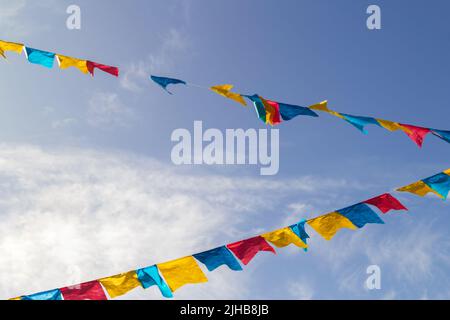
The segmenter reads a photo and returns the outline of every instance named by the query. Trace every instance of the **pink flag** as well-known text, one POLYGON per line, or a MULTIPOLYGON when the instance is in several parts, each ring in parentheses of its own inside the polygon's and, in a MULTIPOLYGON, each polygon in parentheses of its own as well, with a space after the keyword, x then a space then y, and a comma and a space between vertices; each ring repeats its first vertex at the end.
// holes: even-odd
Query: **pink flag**
POLYGON ((89 282, 84 283, 74 286, 70 287, 62 288, 60 290, 65 300, 107 300, 107 298, 100 283, 97 280, 89 282))
POLYGON ((385 194, 378 196, 368 200, 364 201, 364 203, 369 204, 375 206, 381 211, 384 213, 386 213, 391 210, 409 210, 402 204, 401 204, 399 200, 398 200, 390 194, 389 193, 385 193, 385 194))
POLYGON ((117 77, 118 77, 119 73, 119 69, 116 67, 105 65, 90 61, 87 61, 87 66, 88 70, 93 77, 94 75, 94 69, 97 68, 101 70, 117 77))
POLYGON ((276 254, 275 250, 269 244, 263 237, 259 236, 240 241, 233 243, 227 245, 228 249, 232 251, 242 262, 245 265, 247 265, 259 251, 267 251, 272 252, 276 254))
POLYGON ((427 128, 410 125, 404 124, 400 124, 400 125, 408 130, 404 132, 420 147, 422 147, 423 141, 425 137, 430 131, 431 130, 427 128))

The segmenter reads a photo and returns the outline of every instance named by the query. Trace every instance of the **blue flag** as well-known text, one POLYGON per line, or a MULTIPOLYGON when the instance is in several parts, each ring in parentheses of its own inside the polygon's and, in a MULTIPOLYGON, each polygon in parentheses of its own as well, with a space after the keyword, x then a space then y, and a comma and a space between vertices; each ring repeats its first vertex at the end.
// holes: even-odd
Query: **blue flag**
POLYGON ((35 49, 26 47, 25 49, 26 49, 27 58, 30 63, 41 65, 48 68, 52 68, 54 60, 55 54, 53 53, 48 52, 35 49))
POLYGON ((159 273, 156 265, 151 266, 137 270, 136 271, 138 278, 144 289, 146 289, 154 285, 158 286, 160 290, 162 295, 167 298, 171 298, 173 297, 172 293, 170 289, 166 283, 162 278, 159 273))
POLYGON ((202 263, 205 264, 209 271, 212 271, 222 265, 226 265, 232 270, 238 271, 243 270, 239 263, 229 250, 224 246, 222 246, 211 250, 193 255, 194 257, 202 263))
POLYGON ((354 126, 358 129, 365 134, 367 134, 367 132, 364 127, 369 124, 373 124, 379 126, 380 126, 379 122, 374 118, 369 117, 357 116, 341 113, 345 120, 354 126))
POLYGON ((442 172, 438 174, 428 178, 421 180, 425 183, 431 188, 443 197, 444 201, 446 199, 450 190, 450 176, 442 172))
POLYGON ((161 77, 151 75, 150 77, 151 79, 152 80, 159 85, 166 91, 170 94, 172 94, 169 90, 168 92, 167 86, 171 84, 182 84, 186 85, 186 83, 185 81, 173 78, 161 77))
POLYGON ((342 215, 349 219, 353 224, 359 228, 362 228, 365 224, 369 223, 384 224, 383 220, 367 205, 363 203, 360 203, 337 211, 337 212, 342 215))
POLYGON ((23 300, 62 300, 62 296, 60 290, 58 289, 54 289, 56 290, 52 290, 34 294, 20 297, 23 300))
POLYGON ((318 117, 317 113, 308 108, 300 106, 282 103, 278 103, 279 107, 279 111, 282 118, 284 121, 290 120, 295 117, 301 115, 316 117, 318 117))

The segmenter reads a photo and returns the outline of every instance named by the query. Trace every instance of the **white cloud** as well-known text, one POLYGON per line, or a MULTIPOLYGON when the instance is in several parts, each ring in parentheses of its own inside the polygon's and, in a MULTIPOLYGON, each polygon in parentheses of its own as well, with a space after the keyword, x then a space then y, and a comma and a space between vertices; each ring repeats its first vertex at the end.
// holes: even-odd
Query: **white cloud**
POLYGON ((292 299, 299 300, 309 300, 313 299, 314 295, 314 291, 312 287, 307 283, 306 284, 305 280, 300 280, 302 281, 298 281, 290 283, 289 283, 288 287, 288 291, 292 299))
POLYGON ((117 94, 115 93, 100 92, 93 95, 88 104, 87 120, 89 125, 97 127, 101 127, 105 126, 109 127, 114 126, 120 126, 124 127, 128 126, 130 121, 135 117, 133 110, 122 103, 117 94))

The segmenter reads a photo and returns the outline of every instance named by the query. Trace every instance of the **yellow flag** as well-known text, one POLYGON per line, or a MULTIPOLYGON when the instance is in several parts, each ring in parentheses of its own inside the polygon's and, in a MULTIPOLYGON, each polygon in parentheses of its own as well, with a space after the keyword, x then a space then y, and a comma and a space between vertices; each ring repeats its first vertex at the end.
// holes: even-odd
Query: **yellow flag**
POLYGON ((131 271, 129 272, 120 274, 110 277, 100 279, 99 281, 104 287, 108 293, 111 298, 115 298, 115 297, 123 295, 135 288, 141 285, 138 279, 137 275, 135 271, 131 271))
POLYGON ((409 192, 417 195, 423 197, 429 193, 430 192, 431 192, 437 195, 441 198, 443 198, 443 196, 439 194, 422 181, 419 181, 414 183, 397 189, 397 191, 402 192, 409 192))
POLYGON ((405 130, 409 132, 410 131, 406 128, 401 126, 399 123, 381 119, 376 119, 379 124, 384 128, 390 131, 402 130, 405 131, 405 130))
POLYGON ((210 89, 216 93, 230 99, 235 101, 245 106, 247 106, 247 105, 243 97, 239 94, 230 91, 233 87, 234 86, 230 84, 226 84, 224 85, 220 85, 211 87, 210 89))
POLYGON ((347 228, 351 229, 356 230, 357 228, 351 221, 342 215, 336 212, 330 213, 307 221, 308 224, 317 232, 327 240, 329 240, 342 228, 347 228))
POLYGON ((19 54, 21 54, 21 53, 23 50, 24 45, 22 44, 15 43, 11 42, 8 42, 0 40, 0 55, 4 57, 6 59, 5 51, 13 51, 19 54))
POLYGON ((339 113, 329 109, 327 105, 327 100, 326 100, 316 104, 308 107, 312 110, 316 110, 326 112, 330 114, 338 117, 343 119, 344 117, 339 113))
POLYGON ((11 298, 7 300, 22 300, 21 297, 14 297, 16 298, 11 298))
POLYGON ((306 248, 308 247, 292 230, 288 227, 287 227, 275 231, 263 234, 261 236, 276 246, 276 247, 280 248, 290 245, 288 244, 293 244, 297 246, 302 248, 306 248))
POLYGON ((195 260, 192 256, 187 256, 189 257, 182 258, 172 261, 160 264, 157 265, 157 266, 167 283, 172 292, 176 291, 179 288, 187 284, 191 284, 207 282, 208 280, 204 273, 200 268, 195 260))
POLYGON ((443 172, 448 175, 450 175, 450 168, 444 171, 443 172))
POLYGON ((75 58, 70 57, 57 54, 58 62, 59 60, 59 65, 61 69, 66 69, 70 67, 75 67, 79 69, 82 72, 86 74, 89 72, 87 66, 87 62, 86 60, 82 60, 75 58))

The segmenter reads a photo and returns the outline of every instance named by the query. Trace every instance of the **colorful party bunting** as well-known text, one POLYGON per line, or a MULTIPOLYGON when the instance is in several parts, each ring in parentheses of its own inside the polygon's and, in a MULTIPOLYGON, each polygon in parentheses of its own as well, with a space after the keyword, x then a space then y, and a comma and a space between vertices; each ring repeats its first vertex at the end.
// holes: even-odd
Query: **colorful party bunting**
POLYGON ((427 185, 445 200, 447 197, 450 190, 450 176, 445 173, 440 173, 438 174, 422 180, 427 185))
POLYGON ((267 123, 273 126, 278 124, 281 123, 281 117, 278 103, 277 103, 273 101, 264 99, 265 98, 260 97, 261 100, 265 108, 266 114, 266 123, 267 123))
POLYGON ((52 68, 55 56, 55 54, 53 53, 40 50, 26 47, 25 49, 28 61, 31 63, 40 65, 48 68, 52 68))
POLYGON ((88 70, 91 75, 94 76, 94 72, 95 68, 99 69, 105 72, 115 76, 118 77, 119 75, 119 69, 116 67, 106 65, 90 61, 88 61, 86 62, 87 68, 88 70))
POLYGON ((432 129, 432 133, 436 136, 449 143, 450 143, 450 131, 448 131, 432 129))
POLYGON ((281 116, 283 120, 287 121, 292 119, 297 116, 302 115, 307 116, 318 117, 318 114, 313 111, 309 108, 304 107, 300 106, 282 103, 278 102, 279 110, 281 116))
POLYGON ((279 248, 285 247, 291 244, 293 244, 298 247, 306 249, 308 247, 293 231, 290 227, 286 227, 281 229, 260 235, 265 239, 274 245, 279 248))
MULTIPOLYGON (((291 225, 290 227, 293 232, 306 244, 307 244, 307 239, 311 238, 308 235, 305 230, 305 225, 306 221, 307 220, 303 219, 301 221, 294 225, 291 225)), ((306 252, 306 247, 305 250, 306 252)))
POLYGON ((380 224, 384 224, 383 220, 381 220, 377 214, 367 205, 363 203, 359 203, 336 211, 342 215, 349 219, 353 224, 359 228, 362 228, 365 224, 370 223, 380 224))
POLYGON ((345 120, 351 124, 359 130, 365 134, 369 133, 365 130, 365 126, 371 124, 375 124, 373 125, 381 126, 380 125, 376 119, 369 117, 356 116, 347 114, 341 113, 345 120))
POLYGON ((87 65, 87 61, 86 60, 82 60, 75 58, 70 57, 57 54, 56 56, 58 60, 60 69, 66 69, 70 67, 74 67, 78 69, 82 72, 86 74, 89 72, 87 65))
POLYGON ((401 204, 399 200, 394 197, 390 194, 389 193, 385 193, 385 194, 367 200, 363 202, 377 207, 382 213, 386 213, 390 211, 391 210, 409 210, 402 204, 401 204))
POLYGON ((330 213, 307 221, 307 224, 311 226, 314 230, 327 240, 331 240, 338 231, 342 228, 346 228, 356 230, 357 228, 349 219, 340 214, 336 212, 330 213))
POLYGON ((418 181, 414 183, 397 189, 396 191, 403 192, 409 192, 417 195, 423 197, 429 193, 433 193, 439 196, 439 197, 443 197, 440 195, 434 190, 425 183, 422 181, 418 181))
POLYGON ((21 297, 21 300, 62 300, 62 296, 60 290, 58 289, 53 289, 55 290, 51 290, 34 294, 21 297))
POLYGON ((186 85, 186 83, 185 81, 173 78, 162 77, 151 75, 150 78, 152 80, 160 86, 167 92, 170 94, 172 94, 167 88, 168 85, 182 84, 186 85))
POLYGON ((211 88, 209 89, 218 94, 235 101, 245 106, 247 105, 243 97, 239 94, 230 91, 233 87, 233 85, 229 84, 223 84, 225 85, 220 85, 209 87, 211 88))
POLYGON ((96 280, 94 281, 88 282, 69 287, 61 288, 60 290, 65 301, 66 300, 107 300, 107 298, 100 283, 96 280))
POLYGON ((405 132, 410 138, 412 140, 421 148, 425 137, 430 131, 430 129, 422 127, 404 124, 400 124, 402 127, 408 129, 405 132))
POLYGON ((176 260, 160 264, 157 265, 157 266, 170 288, 172 292, 174 292, 181 287, 187 284, 193 284, 207 282, 208 280, 206 276, 200 268, 195 260, 191 255, 187 257, 181 258, 176 260))
POLYGON ((154 265, 152 266, 136 270, 136 273, 141 284, 144 289, 146 289, 152 286, 157 285, 162 295, 167 298, 171 298, 173 297, 172 293, 170 289, 164 280, 160 275, 157 267, 158 266, 154 265))
POLYGON ((128 271, 130 272, 123 273, 113 276, 100 279, 99 281, 103 286, 106 290, 111 298, 114 298, 125 294, 137 287, 142 286, 137 276, 136 271, 128 271))
POLYGON ((6 59, 6 52, 8 51, 12 51, 18 53, 19 55, 22 53, 24 46, 23 44, 19 44, 17 43, 4 41, 0 40, 0 55, 4 58, 6 59))
POLYGON ((243 264, 246 265, 250 262, 259 251, 267 251, 276 254, 275 250, 270 246, 264 238, 260 236, 255 237, 233 243, 227 245, 227 248, 231 250, 235 255, 236 257, 240 259, 243 264))
POLYGON ((257 94, 250 96, 245 96, 253 102, 258 118, 265 123, 266 123, 266 114, 265 107, 261 99, 257 94))
POLYGON ((376 118, 377 122, 384 128, 390 131, 393 131, 402 130, 404 131, 408 129, 406 129, 399 124, 399 123, 387 120, 376 118))
POLYGON ((328 101, 326 100, 317 104, 309 106, 309 109, 314 110, 322 111, 343 119, 344 117, 339 113, 329 109, 328 106, 328 101))
POLYGON ((242 267, 236 259, 231 253, 225 246, 222 246, 217 248, 193 255, 194 257, 206 266, 209 271, 212 271, 222 265, 226 265, 232 270, 237 271, 241 271, 242 267))

